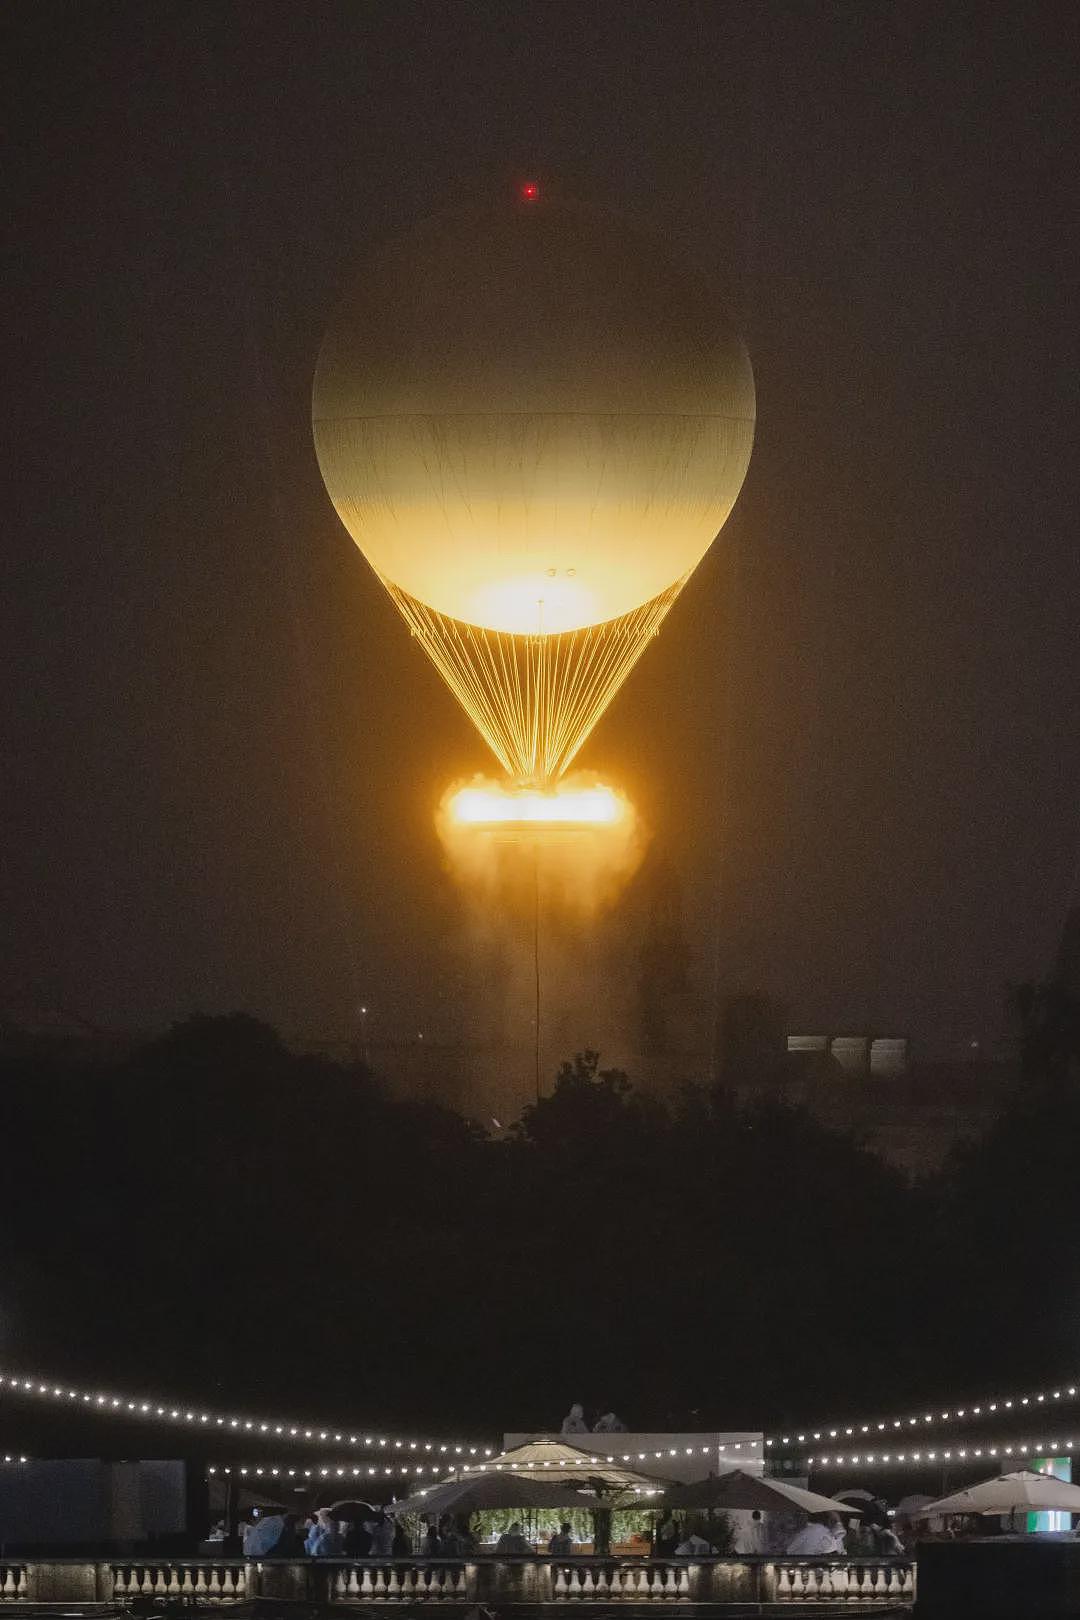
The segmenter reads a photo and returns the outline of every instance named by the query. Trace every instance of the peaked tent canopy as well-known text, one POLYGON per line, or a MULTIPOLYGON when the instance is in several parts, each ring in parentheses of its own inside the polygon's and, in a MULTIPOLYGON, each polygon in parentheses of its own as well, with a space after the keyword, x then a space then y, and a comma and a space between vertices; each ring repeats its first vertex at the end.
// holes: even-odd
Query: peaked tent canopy
POLYGON ((609 1454, 584 1450, 552 1437, 539 1436, 477 1465, 470 1465, 463 1471, 471 1476, 493 1472, 530 1476, 541 1474, 580 1481, 579 1489, 595 1490, 594 1482, 600 1482, 601 1492, 632 1492, 653 1497, 671 1488, 671 1482, 632 1469, 609 1458, 609 1454))
POLYGON ((558 1481, 550 1483, 535 1476, 525 1478, 512 1474, 472 1474, 460 1478, 415 1490, 407 1497, 388 1506, 387 1512, 396 1516, 413 1513, 439 1516, 445 1512, 466 1515, 493 1509, 553 1509, 558 1511, 595 1507, 595 1498, 574 1490, 568 1482, 558 1481))

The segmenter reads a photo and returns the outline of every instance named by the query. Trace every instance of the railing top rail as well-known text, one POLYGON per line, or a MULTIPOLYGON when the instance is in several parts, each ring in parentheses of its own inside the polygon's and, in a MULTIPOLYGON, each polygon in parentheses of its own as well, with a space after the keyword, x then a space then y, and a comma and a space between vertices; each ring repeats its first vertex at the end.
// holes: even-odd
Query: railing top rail
POLYGON ((256 1565, 308 1565, 351 1568, 389 1569, 395 1567, 459 1568, 479 1562, 518 1565, 572 1565, 580 1567, 623 1565, 634 1568, 686 1567, 690 1565, 762 1565, 779 1564, 830 1567, 875 1567, 904 1566, 916 1562, 915 1554, 881 1556, 813 1555, 779 1553, 664 1556, 651 1558, 632 1554, 598 1555, 500 1554, 493 1551, 471 1552, 457 1556, 406 1555, 396 1558, 315 1558, 304 1555, 284 1558, 205 1555, 194 1556, 144 1551, 126 1554, 114 1553, 96 1557, 8 1554, 0 1555, 0 1564, 27 1566, 149 1566, 199 1569, 210 1567, 244 1570, 256 1565))
POLYGON ((565 1555, 498 1553, 491 1549, 479 1549, 454 1557, 432 1557, 420 1554, 389 1558, 350 1557, 310 1559, 306 1557, 278 1560, 263 1558, 246 1562, 310 1562, 326 1565, 389 1567, 395 1565, 458 1565, 493 1559, 501 1563, 540 1564, 610 1565, 625 1564, 635 1567, 683 1566, 691 1564, 767 1564, 779 1562, 826 1566, 839 1564, 881 1566, 914 1562, 914 1554, 857 1556, 842 1554, 816 1555, 777 1553, 750 1554, 668 1555, 650 1557, 634 1554, 569 1554, 565 1555))

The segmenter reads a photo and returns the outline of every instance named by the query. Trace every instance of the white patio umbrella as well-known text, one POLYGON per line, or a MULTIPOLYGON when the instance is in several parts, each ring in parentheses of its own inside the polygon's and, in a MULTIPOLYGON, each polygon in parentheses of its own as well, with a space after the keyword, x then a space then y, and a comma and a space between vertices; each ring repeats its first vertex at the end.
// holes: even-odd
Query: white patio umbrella
POLYGON ((929 1501, 918 1509, 915 1516, 921 1519, 956 1514, 967 1514, 987 1516, 1005 1516, 1016 1512, 1061 1511, 1080 1513, 1080 1487, 1060 1480, 1051 1475, 1025 1469, 987 1480, 935 1501, 929 1501))
POLYGON ((669 1500, 672 1510, 704 1508, 751 1510, 776 1510, 793 1506, 808 1514, 836 1513, 847 1516, 864 1511, 853 1504, 821 1495, 773 1477, 751 1475, 736 1468, 671 1491, 669 1500))

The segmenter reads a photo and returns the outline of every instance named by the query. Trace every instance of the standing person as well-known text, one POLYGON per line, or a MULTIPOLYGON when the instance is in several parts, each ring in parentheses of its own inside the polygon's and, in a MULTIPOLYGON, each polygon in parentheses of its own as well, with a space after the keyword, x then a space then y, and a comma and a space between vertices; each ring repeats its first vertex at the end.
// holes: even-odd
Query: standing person
POLYGON ((456 1521, 456 1529, 461 1542, 461 1552, 463 1556, 467 1556, 477 1551, 477 1538, 472 1529, 468 1516, 460 1514, 456 1521))
POLYGON ((838 1550, 836 1538, 834 1534, 821 1517, 813 1516, 807 1523, 792 1539, 786 1549, 787 1554, 798 1556, 825 1556, 833 1554, 838 1550))
POLYGON ((366 1558, 370 1556, 372 1541, 371 1529, 374 1521, 369 1517, 358 1520, 352 1520, 346 1533, 344 1541, 346 1556, 358 1558, 366 1558))
POLYGON ((593 1433, 626 1433, 626 1424, 613 1412, 607 1412, 598 1419, 594 1426, 593 1433))
POLYGON ((274 1558, 298 1558, 304 1556, 305 1546, 305 1539, 301 1529, 299 1514, 288 1512, 283 1516, 281 1533, 268 1555, 274 1558))
POLYGON ((845 1540, 845 1551, 849 1557, 869 1557, 874 1555, 876 1548, 874 1535, 869 1526, 864 1525, 859 1518, 853 1517, 849 1520, 845 1540))
POLYGON ((510 1526, 508 1531, 500 1535, 496 1544, 496 1552, 514 1555, 522 1555, 531 1553, 532 1549, 523 1534, 522 1526, 519 1521, 513 1521, 510 1526))
POLYGON ((656 1555, 662 1557, 669 1557, 673 1555, 681 1538, 678 1524, 669 1510, 658 1528, 656 1536, 656 1555))
POLYGON ((386 1514, 384 1510, 378 1509, 372 1528, 372 1547, 371 1556, 378 1558, 388 1558, 393 1555, 394 1537, 394 1523, 386 1514))
POLYGON ((422 1546, 422 1555, 431 1558, 436 1558, 440 1556, 442 1549, 442 1543, 437 1524, 433 1521, 429 1521, 424 1536, 422 1546))
POLYGON ((562 1523, 559 1531, 550 1537, 547 1550, 550 1556, 560 1558, 573 1555, 574 1547, 571 1530, 571 1525, 568 1521, 562 1523))
POLYGON ((753 1509, 749 1523, 741 1524, 736 1536, 735 1551, 744 1555, 755 1556, 763 1554, 766 1550, 766 1532, 761 1510, 753 1509))
POLYGON ((442 1543, 442 1556, 449 1558, 460 1558, 464 1556, 466 1549, 465 1540, 457 1523, 448 1512, 443 1518, 440 1525, 440 1535, 442 1543))
MULTIPOLYGON (((395 1559, 401 1559, 408 1558, 412 1552, 410 1539, 402 1523, 394 1521, 391 1526, 391 1539, 390 1555, 395 1559)), ((375 1556, 385 1556, 385 1554, 375 1554, 375 1556)))
POLYGON ((688 1530, 684 1538, 675 1548, 675 1556, 707 1556, 716 1553, 716 1548, 695 1530, 688 1530))
POLYGON ((876 1543, 874 1550, 878 1556, 891 1557, 899 1557, 904 1555, 905 1548, 901 1539, 893 1525, 886 1523, 875 1527, 874 1536, 876 1543))
POLYGON ((561 1431, 562 1435, 577 1434, 586 1434, 590 1431, 584 1417, 582 1404, 574 1403, 562 1422, 561 1431))
POLYGON ((329 1509, 320 1508, 316 1511, 315 1522, 306 1539, 305 1550, 309 1556, 335 1558, 343 1556, 341 1538, 329 1509))
POLYGON ((284 1515, 266 1515, 257 1519, 247 1527, 243 1543, 244 1557, 265 1557, 270 1555, 272 1549, 276 1544, 284 1527, 284 1515))

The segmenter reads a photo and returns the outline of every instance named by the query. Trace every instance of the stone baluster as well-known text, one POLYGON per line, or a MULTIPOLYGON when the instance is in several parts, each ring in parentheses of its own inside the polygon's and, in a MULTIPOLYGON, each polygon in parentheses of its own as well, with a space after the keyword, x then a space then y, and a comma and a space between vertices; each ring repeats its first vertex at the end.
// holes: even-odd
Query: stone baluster
POLYGON ((777 1592, 777 1601, 782 1602, 791 1601, 793 1596, 791 1572, 789 1567, 785 1565, 778 1565, 777 1592))
POLYGON ((386 1585, 386 1593, 388 1600, 399 1600, 402 1594, 402 1584, 395 1566, 391 1566, 388 1573, 386 1585))
MULTIPOLYGON (((124 1572, 120 1567, 112 1566, 112 1589, 114 1598, 126 1596, 126 1588, 124 1572)), ((12 1580, 12 1571, 6 1570, 3 1585, 3 1594, 6 1599, 10 1591, 14 1589, 8 1585, 12 1580)))
POLYGON ((623 1594, 622 1581, 622 1573, 618 1566, 614 1566, 611 1571, 609 1581, 610 1598, 615 1601, 620 1600, 623 1594))
POLYGON ((371 1599, 374 1594, 374 1588, 372 1580, 372 1573, 370 1567, 365 1566, 361 1575, 359 1591, 361 1599, 371 1599))
POLYGON ((344 1601, 347 1595, 347 1584, 345 1572, 339 1568, 334 1574, 332 1582, 332 1601, 344 1601))
POLYGON ((206 1582, 204 1569, 200 1566, 195 1573, 194 1586, 194 1591, 197 1596, 206 1597, 208 1590, 207 1582, 206 1582))
POLYGON ((216 1566, 212 1566, 209 1571, 208 1588, 209 1595, 213 1598, 220 1600, 222 1593, 222 1586, 219 1572, 216 1566))
POLYGON ((557 1569, 555 1578, 553 1594, 555 1601, 565 1601, 569 1596, 566 1567, 560 1565, 557 1569))
POLYGON ((246 1566, 241 1566, 237 1571, 235 1577, 235 1593, 237 1601, 241 1601, 246 1598, 248 1589, 248 1576, 246 1566))
POLYGON ((25 1567, 21 1566, 18 1571, 17 1586, 17 1598, 25 1600, 28 1594, 27 1573, 25 1567))
POLYGON ((226 1567, 222 1570, 221 1579, 222 1600, 226 1602, 236 1601, 236 1590, 232 1568, 226 1567))
POLYGON ((594 1577, 595 1587, 595 1597, 606 1600, 610 1595, 610 1580, 607 1570, 603 1565, 596 1569, 594 1577))
POLYGON ((684 1567, 680 1569, 678 1576, 678 1595, 680 1599, 689 1599, 689 1573, 688 1568, 684 1567))
POLYGON ((831 1599, 834 1593, 832 1573, 828 1566, 819 1566, 817 1571, 818 1579, 818 1595, 823 1599, 831 1599))
POLYGON ((675 1568, 669 1565, 665 1572, 664 1581, 664 1597, 674 1599, 677 1595, 678 1587, 675 1568))
POLYGON ((373 1588, 375 1598, 378 1599, 385 1597, 387 1592, 386 1573, 384 1567, 380 1566, 375 1569, 373 1588))
POLYGON ((903 1566, 901 1573, 901 1595, 904 1600, 913 1601, 915 1594, 915 1583, 914 1579, 915 1569, 914 1564, 908 1564, 903 1566))
POLYGON ((873 1584, 873 1601, 887 1601, 888 1587, 885 1568, 879 1566, 874 1573, 873 1584))

